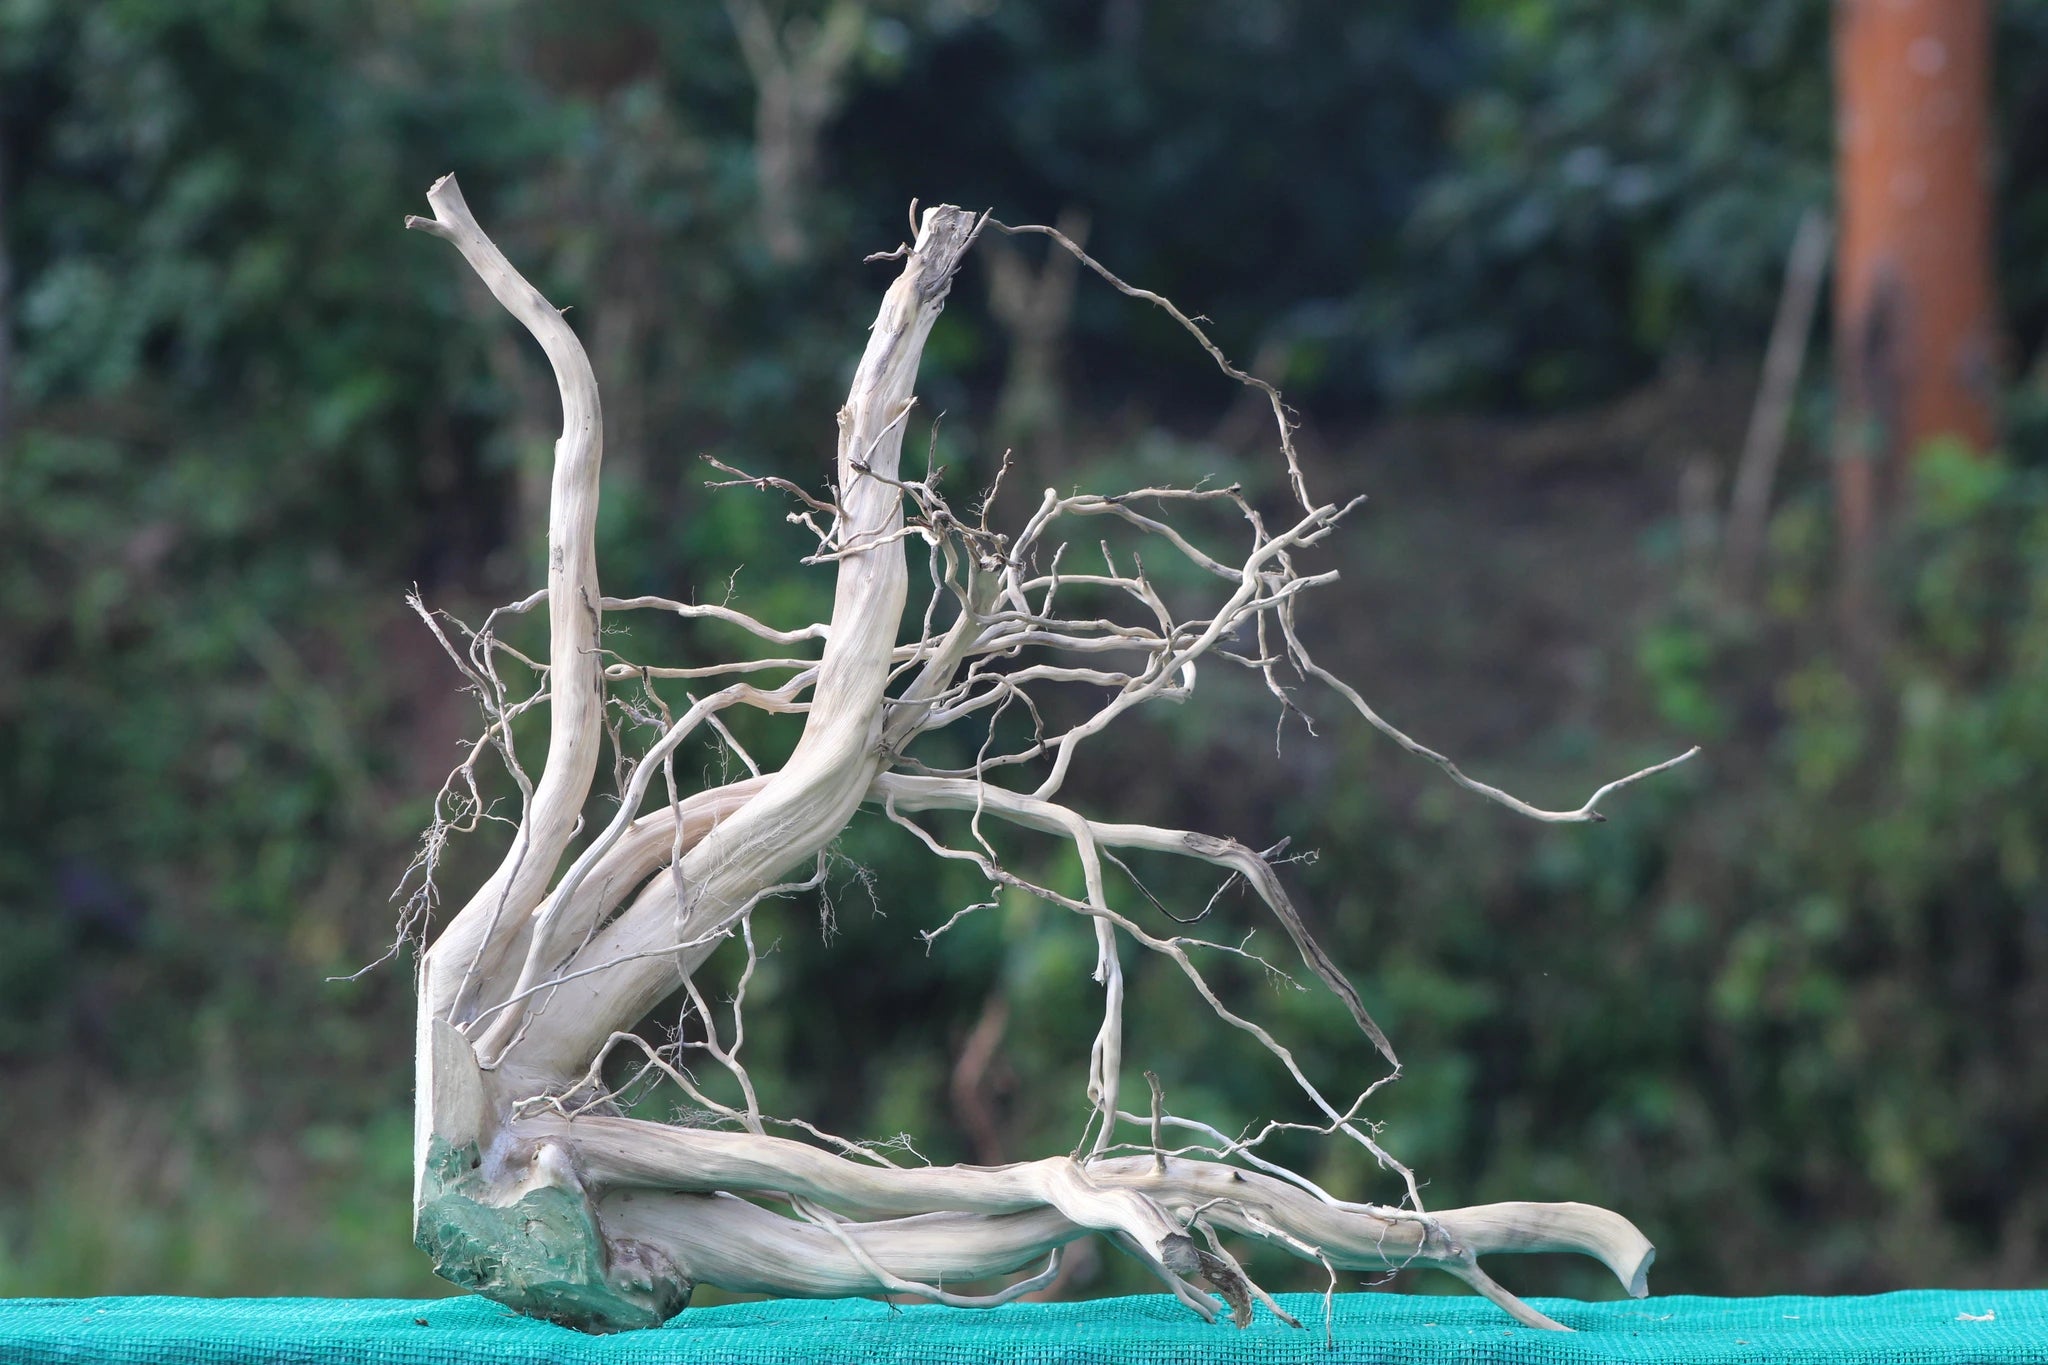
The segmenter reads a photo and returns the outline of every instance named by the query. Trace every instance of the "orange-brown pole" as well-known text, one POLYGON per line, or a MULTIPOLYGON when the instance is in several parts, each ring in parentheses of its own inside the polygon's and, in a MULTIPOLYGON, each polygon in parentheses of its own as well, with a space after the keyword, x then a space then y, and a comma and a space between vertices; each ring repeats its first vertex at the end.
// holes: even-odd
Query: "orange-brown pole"
POLYGON ((1906 459, 1931 438, 1953 436, 1982 452, 1996 441, 1988 90, 1990 0, 1835 0, 1834 27, 1840 240, 1835 294, 1836 480, 1840 528, 1851 563, 1865 558, 1877 522, 1892 499, 1906 459))

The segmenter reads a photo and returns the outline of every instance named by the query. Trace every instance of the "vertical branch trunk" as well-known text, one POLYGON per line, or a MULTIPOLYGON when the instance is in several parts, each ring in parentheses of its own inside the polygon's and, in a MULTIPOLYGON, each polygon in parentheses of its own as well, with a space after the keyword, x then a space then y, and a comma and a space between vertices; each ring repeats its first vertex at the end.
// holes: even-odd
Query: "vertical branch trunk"
POLYGON ((1846 604, 1860 618, 1872 539, 1896 493, 1905 462, 1925 441, 1947 435, 1986 451, 1996 438, 1988 126, 1989 0, 1836 0, 1834 43, 1837 109, 1840 246, 1835 303, 1837 505, 1844 556, 1846 604))

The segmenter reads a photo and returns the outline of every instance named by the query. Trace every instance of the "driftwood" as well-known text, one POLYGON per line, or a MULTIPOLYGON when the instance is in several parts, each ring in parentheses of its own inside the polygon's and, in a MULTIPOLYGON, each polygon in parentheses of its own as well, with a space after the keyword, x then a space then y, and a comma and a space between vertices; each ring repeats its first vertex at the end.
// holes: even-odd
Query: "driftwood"
POLYGON ((520 791, 519 824, 502 861, 422 953, 418 983, 415 1233, 442 1276, 526 1312, 595 1332, 654 1325, 684 1308, 696 1283, 793 1296, 896 1294, 962 1306, 1001 1303, 1050 1281, 1062 1246, 1097 1233, 1140 1260, 1191 1310, 1213 1320, 1219 1292, 1242 1323, 1256 1300, 1279 1312, 1221 1240, 1272 1246, 1337 1271, 1432 1265, 1456 1275, 1527 1324, 1556 1327, 1479 1270, 1489 1252, 1567 1250, 1598 1257, 1637 1295, 1654 1250, 1625 1218, 1584 1204, 1513 1204, 1428 1212, 1413 1176, 1380 1146, 1362 1108, 1384 1079, 1347 1102, 1327 1098, 1286 1046, 1213 992, 1189 951, 1243 951, 1144 924, 1112 906, 1103 869, 1128 848, 1189 857, 1243 880, 1399 1074, 1393 1051, 1345 977, 1310 937, 1268 857, 1225 837, 1089 818, 1060 800, 1072 764, 1089 739, 1136 706, 1187 699, 1210 661, 1251 669, 1286 708, 1282 669, 1329 685, 1368 721, 1469 789, 1544 821, 1591 821, 1613 782, 1573 811, 1542 811, 1475 780, 1390 725, 1308 655, 1294 623, 1301 598, 1336 575, 1297 571, 1295 553, 1326 538, 1353 506, 1309 500, 1277 392, 1236 370, 1173 304, 1124 284, 1061 237, 1084 265, 1182 322, 1221 368, 1270 399, 1298 508, 1276 527, 1235 487, 1147 488, 1111 496, 1047 491, 1014 537, 954 514, 934 483, 905 476, 899 458, 921 350, 964 255, 991 220, 947 206, 925 211, 880 309, 840 419, 832 497, 732 471, 732 481, 790 493, 838 580, 830 621, 780 629, 725 606, 602 595, 593 547, 603 424, 592 369, 565 319, 512 268, 445 177, 428 192, 433 215, 407 224, 449 240, 551 361, 565 414, 551 481, 546 589, 458 635, 414 602, 484 705, 486 729, 443 789, 411 875, 402 932, 424 938, 446 840, 486 818, 477 765, 494 754, 520 791), (740 1057, 757 907, 820 879, 825 851, 861 808, 877 811, 932 851, 1088 921, 1106 1004, 1086 1079, 1091 1118, 1075 1154, 990 1167, 897 1165, 877 1150, 764 1114, 740 1057), (1171 962, 1224 1025, 1250 1033, 1293 1078, 1322 1120, 1232 1137, 1150 1100, 1124 1103, 1122 939, 1171 962), (603 616, 627 610, 718 618, 772 646, 773 658, 657 667, 627 663, 599 645, 603 616), (782 768, 695 792, 678 788, 674 755, 688 737, 729 736, 719 713, 737 706, 801 717, 802 737, 782 768), (1265 1136, 1303 1126, 1360 1144, 1407 1189, 1393 1207, 1342 1200, 1260 1155, 1265 1136), (1113 518, 1214 585, 1200 616, 1176 615, 1137 562, 1063 570, 1061 532, 1113 518), (621 768, 623 798, 602 828, 580 829, 611 711, 636 707, 661 736, 621 768), (1085 877, 1080 897, 1033 884, 1004 863, 989 835, 1004 826, 1071 844, 1085 877), (622 1090, 666 1079, 718 1123, 684 1128, 623 1116, 622 1090), (956 725, 987 728, 977 762, 949 772, 917 757, 920 738, 956 725), (726 946, 747 956, 729 1019, 715 1018, 695 973, 726 946), (1199 548, 1170 517, 1219 512, 1241 523, 1247 544, 1226 558, 1199 548), (497 637, 499 617, 547 609, 549 651, 533 660, 497 637), (1076 688, 1100 701, 1082 722, 1048 734, 1033 695, 1076 688), (544 704, 550 740, 537 778, 520 764, 512 721, 544 704), (659 1045, 632 1030, 678 993, 695 1029, 659 1045), (939 588, 906 634, 909 552, 922 547, 939 588), (730 1071, 743 1102, 722 1104, 696 1083, 686 1052, 730 1071), (653 686, 670 678, 712 686, 675 715, 653 686), (993 753, 997 716, 1030 717, 1029 742, 993 753), (985 1297, 944 1289, 1038 1266, 1045 1268, 985 1297), (943 843, 930 812, 971 815, 971 840, 943 843), (606 1083, 612 1058, 631 1061, 626 1087, 606 1083))

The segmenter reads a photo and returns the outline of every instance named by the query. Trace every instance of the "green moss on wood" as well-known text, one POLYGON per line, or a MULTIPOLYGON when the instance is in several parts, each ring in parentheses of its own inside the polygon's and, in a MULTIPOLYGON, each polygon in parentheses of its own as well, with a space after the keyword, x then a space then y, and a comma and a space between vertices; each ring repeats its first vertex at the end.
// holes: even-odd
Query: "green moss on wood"
POLYGON ((599 1333, 658 1326, 687 1306, 694 1286, 661 1250, 627 1239, 607 1239, 564 1147, 543 1142, 515 1153, 486 1173, 482 1153, 474 1143, 456 1147, 437 1138, 429 1146, 415 1241, 443 1278, 519 1311, 588 1332, 599 1333))

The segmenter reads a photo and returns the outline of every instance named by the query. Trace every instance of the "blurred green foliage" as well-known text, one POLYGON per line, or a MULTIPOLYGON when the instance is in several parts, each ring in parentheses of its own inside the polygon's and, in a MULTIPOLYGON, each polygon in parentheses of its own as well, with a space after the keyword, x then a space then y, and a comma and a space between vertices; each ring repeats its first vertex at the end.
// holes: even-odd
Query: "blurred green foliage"
MULTIPOLYGON (((1483 1175, 1458 1197, 1508 1197, 1519 1187, 1596 1199, 1621 1186, 1685 1281, 1757 1293, 1794 1284, 1818 1291, 1988 1280, 2033 1283, 2043 1259, 2048 1199, 2023 1157, 2048 1129, 2036 1040, 2048 1003, 2048 910, 2039 851, 2048 835, 2048 673, 2048 478, 2043 466, 1937 449, 1922 457, 1915 514, 1890 552, 1887 637, 1874 661, 1833 646, 1823 489, 1794 498, 1778 516, 1767 604, 1753 615, 1685 607, 1682 592, 1636 631, 1641 703, 1709 749, 1697 767, 1610 805, 1611 822, 1592 830, 1525 832, 1503 851, 1470 813, 1396 841, 1379 893, 1410 910, 1383 913, 1343 959, 1381 963, 1403 951, 1483 990, 1398 1029, 1396 1037, 1450 1053, 1468 1070, 1462 1125, 1428 1168, 1483 1175)), ((1412 1063, 1424 1084, 1442 1059, 1412 1063)))
MULTIPOLYGON (((468 720, 452 674, 397 600, 407 583, 460 612, 527 592, 538 564, 532 487, 555 421, 545 373, 441 246, 398 229, 434 176, 453 168, 492 234, 583 330, 610 422, 601 564, 614 592, 738 591, 764 617, 810 619, 825 587, 774 503, 700 488, 699 451, 814 484, 881 274, 858 258, 896 243, 911 196, 988 205, 1013 222, 1089 207, 1097 253, 1123 275, 1210 314, 1233 355, 1260 358, 1321 425, 1317 481, 1334 492, 1405 482, 1338 562, 1367 593, 1330 600, 1324 661, 1459 712, 1469 754, 1528 789, 1601 778, 1700 739, 1706 759, 1615 799, 1602 827, 1520 826, 1336 720, 1273 751, 1270 708, 1226 678, 1203 706, 1138 723, 1076 783, 1084 805, 1321 850, 1288 873, 1410 1065, 1379 1111, 1438 1199, 1593 1198, 1630 1212, 1661 1245, 1664 1288, 1811 1291, 2037 1277, 2048 1245, 2048 1195, 2028 1167, 2048 1125, 2036 1040, 2047 1022, 2048 380, 2015 386, 2005 460, 1934 452, 1889 564, 1887 630, 1875 659, 1835 647, 1824 471, 1807 462, 1774 521, 1765 595, 1753 611, 1727 610, 1671 548, 1665 491, 1637 501, 1625 576, 1527 567, 1500 547, 1559 473, 1474 453, 1471 472, 1399 454, 1367 421, 1436 409, 1526 417, 1623 395, 1675 366, 1752 363, 1794 221, 1826 196, 1830 137, 1823 0, 1623 7, 1577 0, 1388 3, 876 0, 822 155, 804 262, 770 260, 755 224, 752 86, 720 7, 611 0, 568 8, 511 0, 0 1, 0 959, 0 1071, 11 1092, 0 1192, 0 1292, 435 1292, 404 1236, 411 993, 402 961, 342 982, 386 947, 392 886, 468 720), (1579 699, 1531 734, 1514 704, 1526 661, 1487 650, 1558 580, 1585 612, 1579 699), (1473 603, 1448 595, 1469 557, 1509 589, 1473 603), (1378 638, 1443 642, 1429 659, 1374 654, 1378 638)), ((986 892, 865 820, 842 843, 876 889, 842 878, 832 934, 792 908, 752 990, 749 1047, 774 1107, 868 1136, 910 1131, 936 1160, 983 1156, 950 1088, 962 1039, 998 996, 1011 1022, 985 1086, 1005 1156, 1066 1149, 1084 1112, 1078 1079, 1097 1005, 1087 937, 1042 907, 1006 899, 924 951, 914 934, 986 892)), ((1082 292, 1069 349, 1076 437, 1049 477, 1105 488, 1157 478, 1271 478, 1218 435, 1236 395, 1159 319, 1104 290, 1082 292)), ((2004 310, 2023 371, 2048 326, 2048 5, 2000 7, 2004 310)), ((1304 1115, 1267 1064, 1205 1018, 1173 975, 1133 963, 1130 1056, 1154 1059, 1176 1107, 1221 1125, 1304 1115)), ((922 387, 941 458, 976 478, 1007 345, 970 274, 931 346, 922 387)), ((1218 979, 1334 1076, 1379 1074, 1330 1001, 1225 962, 1218 979)), ((1340 1189, 1391 1195, 1349 1148, 1280 1144, 1340 1189)), ((1184 868, 1132 865, 1166 904, 1201 904, 1213 889, 1184 868)), ((1578 476, 1633 490, 1662 476, 1655 451, 1578 476)), ((619 647, 679 655, 718 639, 644 629, 619 647)), ((1574 1270, 1531 1267, 1515 1283, 1594 1291, 1574 1270)), ((485 839, 445 871, 457 889, 489 858, 485 839)), ((1543 533, 1578 553, 1592 537, 1565 517, 1543 533)), ((1096 1287, 1145 1287, 1115 1266, 1096 1287)))
POLYGON ((1450 132, 1459 170, 1432 183, 1411 223, 1417 248, 1438 264, 1437 287, 1419 295, 1403 355, 1405 383, 1420 396, 1483 399, 1511 372, 1513 399, 1554 407, 1643 379, 1675 350, 1750 349, 1775 297, 1786 243, 1802 211, 1829 200, 1830 90, 1822 60, 1828 45, 1828 7, 1801 0, 1704 0, 1669 9, 1499 0, 1467 6, 1488 47, 1490 79, 1475 83, 1454 113, 1450 132))

